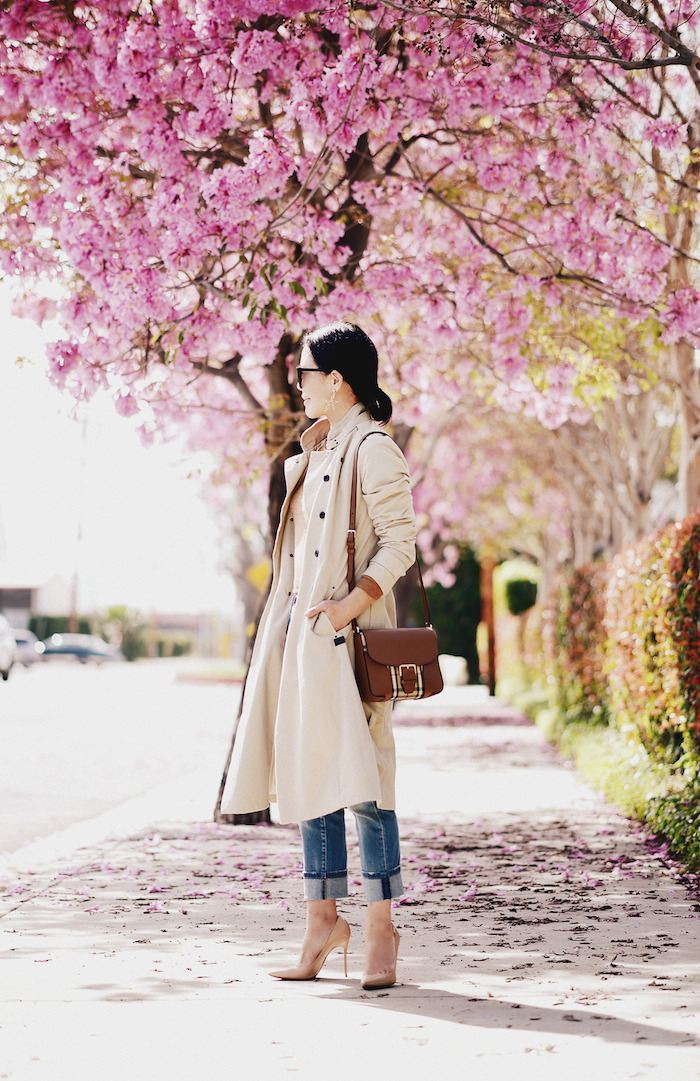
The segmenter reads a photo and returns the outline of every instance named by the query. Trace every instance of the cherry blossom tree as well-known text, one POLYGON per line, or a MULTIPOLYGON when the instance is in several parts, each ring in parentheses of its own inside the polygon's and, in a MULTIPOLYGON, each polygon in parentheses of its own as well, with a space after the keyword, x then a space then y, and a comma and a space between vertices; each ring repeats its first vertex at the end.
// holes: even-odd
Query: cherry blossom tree
POLYGON ((282 496, 283 466, 305 422, 291 372, 304 328, 338 317, 360 320, 380 343, 386 386, 398 396, 404 438, 419 427, 425 435, 417 454, 418 474, 436 479, 445 465, 430 466, 447 417, 482 399, 482 381, 501 409, 524 409, 548 430, 590 416, 588 389, 616 383, 628 362, 620 335, 600 328, 625 325, 639 339, 638 368, 658 365, 658 338, 692 349, 698 300, 691 281, 669 271, 685 254, 685 239, 650 227, 672 209, 656 168, 638 169, 639 157, 663 144, 678 152, 672 120, 644 116, 638 104, 649 93, 646 61, 621 69, 634 83, 631 101, 592 65, 546 44, 561 22, 563 8, 529 15, 530 28, 495 24, 491 7, 444 5, 315 3, 311 0, 161 0, 48 4, 19 0, 0 7, 0 138, 4 200, 0 247, 3 270, 24 283, 20 310, 40 318, 55 310, 66 332, 49 350, 53 379, 80 399, 109 386, 120 413, 141 414, 145 438, 187 425, 193 445, 215 450, 222 478, 258 477, 268 488, 269 535, 273 535, 282 496))
MULTIPOLYGON (((559 75, 556 88, 571 100, 573 129, 607 131, 608 144, 619 149, 627 167, 612 181, 625 200, 614 212, 668 251, 664 289, 655 302, 664 313, 664 376, 676 387, 681 425, 679 493, 681 514, 700 505, 700 371, 695 361, 700 310, 698 306, 698 248, 696 195, 700 173, 700 11, 688 0, 633 4, 623 0, 583 0, 577 3, 555 0, 533 3, 508 0, 495 6, 477 0, 403 3, 387 0, 387 5, 419 20, 433 38, 470 27, 486 64, 506 50, 526 48, 547 59, 559 75), (643 198, 629 199, 631 188, 644 193, 643 198)), ((638 268, 643 278, 649 268, 643 261, 638 268)))

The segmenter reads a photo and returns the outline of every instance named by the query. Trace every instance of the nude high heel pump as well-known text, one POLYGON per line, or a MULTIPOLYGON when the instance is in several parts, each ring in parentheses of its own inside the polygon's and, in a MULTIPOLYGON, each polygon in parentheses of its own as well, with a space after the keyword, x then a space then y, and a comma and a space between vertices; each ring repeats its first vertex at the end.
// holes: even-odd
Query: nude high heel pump
POLYGON ((311 980, 317 976, 330 952, 337 948, 342 948, 344 952, 345 974, 347 978, 347 951, 350 934, 350 927, 344 918, 338 917, 324 945, 312 962, 307 965, 269 973, 274 977, 285 980, 311 980))
POLYGON ((362 989, 380 989, 392 986, 396 983, 396 968, 398 957, 398 952, 400 940, 400 936, 396 928, 392 927, 394 937, 396 952, 396 956, 393 968, 384 972, 378 974, 370 975, 363 974, 361 983, 362 989))

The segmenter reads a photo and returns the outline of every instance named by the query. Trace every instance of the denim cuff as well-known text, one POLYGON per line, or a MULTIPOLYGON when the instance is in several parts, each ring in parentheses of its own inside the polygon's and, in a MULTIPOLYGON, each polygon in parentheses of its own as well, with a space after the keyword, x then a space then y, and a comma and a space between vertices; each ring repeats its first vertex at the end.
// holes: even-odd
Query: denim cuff
POLYGON ((330 877, 321 877, 309 876, 305 874, 303 879, 304 885, 304 900, 340 899, 348 896, 347 874, 330 877))
POLYGON ((404 893, 400 871, 398 870, 387 876, 375 876, 363 875, 363 881, 366 900, 370 902, 381 901, 398 897, 404 893))

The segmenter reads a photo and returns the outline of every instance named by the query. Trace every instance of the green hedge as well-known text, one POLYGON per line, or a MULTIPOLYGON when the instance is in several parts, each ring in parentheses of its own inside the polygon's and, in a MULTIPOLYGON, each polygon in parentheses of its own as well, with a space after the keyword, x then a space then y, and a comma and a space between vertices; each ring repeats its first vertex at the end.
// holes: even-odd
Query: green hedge
POLYGON ((518 616, 532 608, 536 604, 538 587, 536 583, 528 579, 508 579, 505 584, 506 601, 510 614, 518 616))
POLYGON ((694 870, 700 870, 700 511, 621 552, 609 565, 597 564, 575 570, 561 591, 556 612, 554 661, 558 699, 555 707, 541 712, 536 720, 575 762, 587 778, 629 813, 634 813, 666 838, 672 851, 694 870))
POLYGON ((557 682, 560 689, 560 705, 565 723, 581 721, 604 723, 609 719, 609 690, 606 672, 606 641, 605 618, 606 594, 609 570, 604 564, 594 564, 574 571, 560 593, 557 615, 555 660, 557 682))
MULTIPOLYGON (((70 618, 65 616, 30 616, 28 629, 34 633, 38 639, 43 640, 56 633, 69 633, 70 618)), ((90 620, 80 619, 78 623, 78 629, 77 633, 86 634, 92 633, 90 620)))
MULTIPOLYGON (((468 546, 462 545, 459 552, 459 559, 453 570, 454 584, 447 588, 438 583, 425 588, 432 622, 437 632, 441 652, 466 658, 470 684, 480 684, 479 657, 477 647, 477 630, 481 617, 480 568, 472 550, 468 546)), ((414 625, 422 626, 425 620, 420 595, 417 590, 411 608, 411 618, 414 625)))
POLYGON ((558 611, 556 655, 557 674, 561 689, 560 705, 566 721, 598 721, 609 718, 617 726, 633 732, 650 753, 669 762, 698 757, 700 745, 700 512, 669 526, 619 554, 609 566, 597 564, 574 571, 561 594, 558 611))

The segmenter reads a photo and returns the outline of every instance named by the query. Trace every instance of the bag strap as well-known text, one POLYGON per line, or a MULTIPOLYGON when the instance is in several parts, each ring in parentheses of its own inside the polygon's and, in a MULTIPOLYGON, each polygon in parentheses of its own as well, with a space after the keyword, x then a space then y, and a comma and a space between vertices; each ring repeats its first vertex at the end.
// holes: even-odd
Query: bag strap
MULTIPOLYGON (((368 432, 357 444, 354 454, 349 520, 349 525, 347 537, 347 581, 350 593, 355 587, 356 510, 357 504, 358 468, 359 449, 362 443, 370 436, 376 434, 386 435, 388 433, 378 432, 368 432)), ((418 555, 418 550, 416 544, 416 558, 414 562, 417 567, 426 628, 431 626, 428 605, 418 555)), ((352 620, 352 626, 356 630, 356 621, 352 620)))

